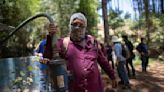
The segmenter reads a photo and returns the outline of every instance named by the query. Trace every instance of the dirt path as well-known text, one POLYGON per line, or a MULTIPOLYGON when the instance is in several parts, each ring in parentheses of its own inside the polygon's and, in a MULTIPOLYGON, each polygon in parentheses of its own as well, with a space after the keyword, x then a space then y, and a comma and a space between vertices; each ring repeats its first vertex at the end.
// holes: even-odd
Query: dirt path
POLYGON ((117 86, 119 87, 113 90, 111 87, 111 84, 109 79, 108 79, 106 75, 103 75, 103 79, 105 80, 104 83, 106 85, 105 88, 109 89, 105 92, 164 92, 164 62, 155 62, 157 63, 152 63, 150 66, 149 64, 148 71, 149 72, 145 73, 141 72, 141 67, 139 66, 136 67, 136 79, 130 79, 130 83, 132 88, 130 89, 121 89, 121 86, 119 85, 117 86))

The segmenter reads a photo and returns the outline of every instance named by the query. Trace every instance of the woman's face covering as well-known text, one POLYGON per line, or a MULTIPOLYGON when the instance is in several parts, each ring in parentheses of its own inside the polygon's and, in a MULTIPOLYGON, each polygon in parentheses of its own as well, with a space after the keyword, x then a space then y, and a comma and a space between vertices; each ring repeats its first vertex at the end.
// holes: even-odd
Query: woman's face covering
POLYGON ((85 29, 84 22, 82 20, 76 19, 71 23, 71 39, 76 42, 80 42, 80 41, 84 40, 85 36, 85 29))

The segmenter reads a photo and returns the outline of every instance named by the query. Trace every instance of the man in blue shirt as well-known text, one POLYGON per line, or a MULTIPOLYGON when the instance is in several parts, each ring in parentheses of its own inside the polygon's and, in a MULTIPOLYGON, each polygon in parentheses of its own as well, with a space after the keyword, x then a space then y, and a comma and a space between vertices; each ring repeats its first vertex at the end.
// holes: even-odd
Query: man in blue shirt
MULTIPOLYGON (((46 43, 46 39, 43 39, 40 43, 38 48, 35 50, 35 55, 37 52, 38 56, 41 56, 42 58, 45 47, 46 43)), ((40 66, 40 68, 41 70, 47 68, 47 65, 41 63, 40 66)))
MULTIPOLYGON (((48 76, 48 66, 45 64, 40 63, 39 65, 40 71, 40 82, 39 87, 40 85, 40 92, 46 92, 47 88, 48 76)), ((44 39, 40 42, 39 46, 35 51, 35 55, 36 55, 42 58, 46 43, 46 39, 44 39)))
POLYGON ((123 85, 123 89, 131 88, 130 85, 128 75, 125 68, 126 60, 126 58, 121 54, 123 53, 122 50, 123 49, 122 46, 121 41, 117 36, 113 36, 112 39, 113 44, 114 46, 114 50, 116 58, 116 64, 119 78, 120 78, 119 84, 122 84, 123 85))
POLYGON ((140 57, 142 62, 142 72, 147 72, 148 60, 149 59, 148 52, 148 48, 146 44, 144 42, 145 39, 143 38, 141 38, 141 43, 139 43, 139 44, 136 48, 139 53, 140 53, 140 57))

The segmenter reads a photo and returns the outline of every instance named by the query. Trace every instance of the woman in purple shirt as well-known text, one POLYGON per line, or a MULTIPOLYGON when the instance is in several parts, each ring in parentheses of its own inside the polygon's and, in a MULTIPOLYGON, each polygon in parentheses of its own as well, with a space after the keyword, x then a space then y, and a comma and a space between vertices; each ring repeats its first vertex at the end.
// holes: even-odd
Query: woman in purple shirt
MULTIPOLYGON (((56 44, 57 51, 59 52, 60 56, 66 60, 67 62, 67 69, 71 74, 73 76, 73 80, 70 80, 68 89, 69 92, 104 92, 100 74, 97 64, 97 62, 108 75, 112 81, 112 86, 116 88, 116 84, 114 72, 112 68, 110 66, 105 55, 104 54, 101 49, 101 47, 98 43, 92 36, 88 35, 86 35, 87 20, 83 14, 81 13, 76 13, 71 16, 70 21, 69 28, 70 32, 69 37, 59 39, 56 44), (65 46, 64 40, 67 39, 67 45, 65 46)), ((47 43, 52 40, 51 35, 56 32, 56 26, 55 28, 54 24, 50 24, 50 27, 49 34, 47 37, 47 43)), ((48 52, 47 55, 49 55, 48 52)), ((53 54, 55 53, 54 51, 53 54)))

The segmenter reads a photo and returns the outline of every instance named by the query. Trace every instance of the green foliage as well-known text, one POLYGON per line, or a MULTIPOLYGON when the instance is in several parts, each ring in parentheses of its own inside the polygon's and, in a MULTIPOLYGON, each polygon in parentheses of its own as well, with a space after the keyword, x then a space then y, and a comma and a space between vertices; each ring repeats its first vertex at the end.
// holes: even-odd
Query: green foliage
POLYGON ((87 26, 88 34, 96 35, 94 31, 93 30, 97 29, 95 27, 97 26, 98 18, 97 7, 98 9, 98 0, 80 0, 79 7, 76 11, 76 12, 80 12, 84 13, 85 17, 86 16, 88 24, 87 22, 87 26))
POLYGON ((158 58, 160 61, 164 61, 164 56, 163 55, 159 55, 158 58))
MULTIPOLYGON (((150 33, 149 32, 150 36, 150 41, 149 45, 150 51, 153 56, 157 56, 161 53, 164 53, 162 52, 164 48, 163 43, 164 45, 164 35, 163 37, 164 33, 163 28, 164 28, 163 21, 164 23, 164 18, 163 16, 159 17, 156 17, 156 15, 152 15, 150 16, 151 26, 149 31, 150 33), (155 53, 156 52, 158 53, 155 53)), ((132 23, 132 25, 130 25, 132 30, 138 31, 138 36, 141 37, 145 36, 146 35, 146 31, 145 31, 146 29, 145 18, 141 18, 141 19, 132 23)))
POLYGON ((10 0, 4 0, 4 2, 1 6, 2 16, 4 19, 0 22, 4 22, 3 23, 11 25, 16 26, 26 18, 30 16, 31 15, 36 12, 39 6, 38 7, 39 0, 18 0, 14 1, 10 0))
POLYGON ((142 19, 140 19, 137 21, 133 21, 133 24, 131 25, 130 26, 131 31, 132 30, 136 30, 145 28, 145 21, 142 17, 142 19))
MULTIPOLYGON (((81 12, 85 14, 88 20, 88 27, 89 33, 96 34, 96 29, 98 17, 97 11, 98 1, 96 0, 41 0, 43 1, 37 0, 18 0, 14 1, 10 0, 4 0, 4 2, 0 2, 0 11, 2 12, 0 15, 3 18, 0 21, 2 23, 16 27, 19 24, 27 18, 37 13, 38 12, 45 12, 51 15, 54 19, 58 26, 60 31, 59 35, 61 36, 65 36, 68 34, 69 30, 68 26, 70 17, 74 12, 81 12)), ((25 56, 29 55, 36 46, 36 44, 40 42, 40 40, 44 38, 46 29, 43 28, 44 25, 48 23, 45 19, 38 19, 33 22, 30 23, 24 27, 11 38, 10 39, 5 45, 2 49, 2 53, 3 53, 1 57, 12 57, 25 56), (21 49, 19 50, 16 49, 21 49)), ((4 38, 10 33, 4 32, 0 34, 0 38, 4 38)))
MULTIPOLYGON (((1 7, 0 9, 2 18, 3 18, 0 22, 8 25, 16 27, 19 24, 27 18, 33 15, 37 12, 39 8, 39 4, 40 0, 15 0, 17 1, 9 0, 4 0, 3 4, 1 5, 0 6, 1 7)), ((12 57, 19 56, 24 56, 29 55, 30 49, 27 45, 30 40, 31 31, 28 30, 29 26, 27 26, 22 29, 21 29, 11 38, 9 40, 3 47, 1 51, 3 53, 1 57, 9 57, 14 56, 12 57), (19 49, 21 50, 16 50, 19 49), (9 53, 6 53, 7 52, 9 53)), ((0 33, 0 37, 4 39, 9 33, 5 32, 4 31, 1 35, 0 33)), ((27 24, 33 27, 34 26, 36 26, 33 24, 27 24)))
POLYGON ((55 21, 57 24, 59 28, 60 32, 60 36, 62 36, 62 37, 67 35, 69 31, 67 30, 69 30, 68 26, 69 24, 70 16, 75 12, 81 12, 85 14, 88 20, 88 26, 87 31, 88 29, 89 33, 94 34, 96 33, 92 31, 96 29, 95 27, 97 26, 98 17, 97 10, 96 12, 98 5, 98 1, 96 0, 43 0, 42 2, 42 6, 45 6, 41 8, 41 11, 50 13, 54 17, 55 21))
POLYGON ((164 29, 163 31, 164 26, 162 26, 162 23, 164 19, 164 17, 158 18, 154 17, 150 18, 152 19, 152 27, 150 28, 152 28, 150 33, 151 41, 151 46, 155 47, 157 49, 162 49, 160 50, 164 49, 164 45, 163 47, 164 41, 164 29))
POLYGON ((125 22, 124 24, 124 20, 119 16, 122 14, 122 11, 118 11, 110 10, 109 12, 108 19, 110 27, 114 30, 119 27, 124 26, 125 22))
POLYGON ((124 19, 129 19, 131 16, 131 14, 127 12, 124 17, 124 19))
POLYGON ((68 28, 70 16, 71 16, 74 11, 75 13, 75 9, 77 9, 78 8, 79 0, 43 0, 48 3, 47 4, 45 3, 42 4, 46 4, 44 8, 42 8, 42 11, 45 12, 45 11, 50 13, 54 17, 55 21, 57 24, 59 28, 60 32, 60 36, 65 36, 67 35, 69 31, 67 30, 70 28, 68 28), (49 3, 51 4, 48 4, 49 3))

